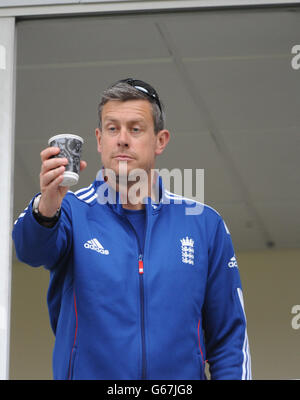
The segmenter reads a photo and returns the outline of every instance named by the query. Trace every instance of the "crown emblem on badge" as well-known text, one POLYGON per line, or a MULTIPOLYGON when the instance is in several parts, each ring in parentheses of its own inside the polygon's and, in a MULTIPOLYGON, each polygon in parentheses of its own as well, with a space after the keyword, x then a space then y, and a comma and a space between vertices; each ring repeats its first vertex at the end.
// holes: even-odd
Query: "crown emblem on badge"
POLYGON ((184 263, 194 265, 194 241, 193 239, 186 236, 187 237, 180 240, 181 241, 182 261, 184 263))
POLYGON ((182 244, 182 246, 189 246, 193 247, 194 243, 194 240, 191 238, 189 238, 186 236, 187 237, 180 240, 182 244))

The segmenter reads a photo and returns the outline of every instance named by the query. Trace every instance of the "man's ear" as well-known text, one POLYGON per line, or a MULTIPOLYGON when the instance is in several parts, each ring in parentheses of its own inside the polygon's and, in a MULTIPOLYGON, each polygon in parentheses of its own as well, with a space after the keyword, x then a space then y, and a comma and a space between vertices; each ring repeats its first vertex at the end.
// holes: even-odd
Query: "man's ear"
POLYGON ((101 152, 101 132, 99 128, 96 128, 95 130, 95 134, 97 142, 97 150, 100 154, 101 152))
POLYGON ((155 154, 158 155, 162 154, 166 147, 170 139, 170 133, 168 130, 164 129, 164 130, 159 131, 156 136, 156 149, 155 154))

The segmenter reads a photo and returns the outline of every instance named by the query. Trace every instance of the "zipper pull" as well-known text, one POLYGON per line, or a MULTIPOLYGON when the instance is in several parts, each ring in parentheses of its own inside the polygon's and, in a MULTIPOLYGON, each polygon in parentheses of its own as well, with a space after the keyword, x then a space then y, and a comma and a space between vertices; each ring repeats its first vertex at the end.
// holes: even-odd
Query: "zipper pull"
POLYGON ((144 273, 143 258, 141 253, 139 256, 139 274, 143 274, 144 273))

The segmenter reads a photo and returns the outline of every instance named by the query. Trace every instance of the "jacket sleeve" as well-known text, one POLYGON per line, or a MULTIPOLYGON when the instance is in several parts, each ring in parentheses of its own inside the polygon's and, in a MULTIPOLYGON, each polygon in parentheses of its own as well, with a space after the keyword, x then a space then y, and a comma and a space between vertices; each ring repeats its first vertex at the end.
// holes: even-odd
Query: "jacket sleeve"
POLYGON ((35 196, 30 202, 23 212, 19 216, 14 225, 12 235, 15 246, 17 258, 22 262, 34 267, 43 266, 48 269, 52 269, 62 257, 67 255, 72 245, 72 226, 70 216, 70 210, 67 202, 64 200, 62 204, 61 213, 59 220, 54 227, 50 228, 45 227, 39 224, 34 217, 32 211, 32 207, 35 196))
POLYGON ((208 272, 206 292, 203 310, 203 325, 206 347, 206 354, 210 369, 211 379, 226 380, 244 380, 251 379, 251 361, 246 326, 246 319, 244 308, 241 282, 238 267, 230 234, 226 225, 220 216, 216 228, 212 236, 209 246, 208 263, 208 272))

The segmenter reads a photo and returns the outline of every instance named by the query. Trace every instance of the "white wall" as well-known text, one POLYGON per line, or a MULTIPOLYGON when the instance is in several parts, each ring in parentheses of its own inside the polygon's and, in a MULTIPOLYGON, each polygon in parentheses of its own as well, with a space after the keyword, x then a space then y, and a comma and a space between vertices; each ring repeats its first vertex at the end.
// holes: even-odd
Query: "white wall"
POLYGON ((270 251, 248 252, 238 253, 238 259, 243 283, 245 302, 248 324, 248 334, 252 356, 253 379, 300 379, 300 354, 299 349, 300 329, 293 329, 291 322, 295 315, 291 313, 292 306, 300 304, 300 293, 299 289, 300 275, 300 250, 268 250, 270 251))

